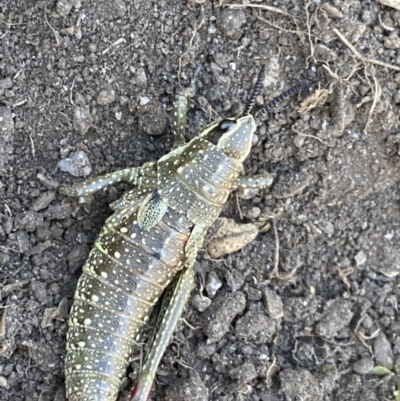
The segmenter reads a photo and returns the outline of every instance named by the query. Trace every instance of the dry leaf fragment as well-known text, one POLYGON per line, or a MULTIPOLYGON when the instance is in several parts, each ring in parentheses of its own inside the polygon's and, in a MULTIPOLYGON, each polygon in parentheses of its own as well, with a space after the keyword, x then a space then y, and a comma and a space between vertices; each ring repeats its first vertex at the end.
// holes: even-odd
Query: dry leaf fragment
POLYGON ((305 114, 311 110, 316 107, 324 104, 328 98, 329 94, 329 90, 327 89, 316 89, 312 94, 302 101, 298 110, 299 114, 303 115, 304 114, 305 114))
POLYGON ((393 8, 400 11, 400 0, 379 0, 377 1, 383 5, 393 8))
POLYGON ((209 255, 213 258, 219 258, 225 254, 229 254, 237 251, 253 241, 257 236, 259 231, 254 224, 237 224, 233 219, 219 218, 215 223, 207 236, 205 246, 209 255))
POLYGON ((321 10, 325 11, 325 12, 329 17, 333 18, 340 19, 344 18, 344 15, 340 10, 328 3, 323 3, 320 7, 321 10))

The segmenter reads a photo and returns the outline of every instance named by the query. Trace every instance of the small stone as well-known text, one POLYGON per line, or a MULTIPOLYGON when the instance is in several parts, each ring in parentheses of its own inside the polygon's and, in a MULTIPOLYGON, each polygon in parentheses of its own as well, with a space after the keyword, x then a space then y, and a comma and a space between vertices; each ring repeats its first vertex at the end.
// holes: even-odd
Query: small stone
POLYGON ((7 380, 4 376, 0 376, 0 387, 7 389, 9 388, 9 385, 7 380))
POLYGON ((216 294, 218 290, 222 287, 222 282, 218 275, 217 275, 215 271, 211 271, 208 275, 206 284, 205 288, 207 293, 209 297, 213 298, 216 294))
POLYGON ((47 188, 52 189, 57 189, 59 186, 59 182, 50 178, 49 178, 44 175, 40 173, 38 173, 37 176, 37 178, 47 186, 47 188))
POLYGON ((135 77, 136 85, 141 88, 145 88, 147 85, 147 78, 145 70, 142 68, 138 68, 135 73, 135 77))
POLYGON ((82 4, 82 0, 71 0, 71 2, 75 9, 78 10, 81 8, 82 4))
POLYGON ((246 300, 245 295, 241 292, 236 292, 232 293, 225 293, 218 296, 215 301, 213 308, 209 308, 203 315, 203 331, 208 337, 208 344, 214 343, 222 339, 230 329, 231 323, 235 317, 244 311, 246 304, 246 300))
POLYGON ((301 148, 304 144, 305 140, 305 137, 306 136, 297 134, 294 139, 293 142, 296 147, 301 148))
POLYGON ((228 373, 231 378, 238 381, 243 384, 252 382, 257 376, 257 372, 255 367, 253 363, 246 361, 241 365, 230 369, 228 373))
POLYGON ((264 343, 270 341, 272 337, 276 331, 276 324, 272 319, 257 311, 250 310, 242 317, 237 320, 235 327, 235 331, 238 337, 243 341, 254 341, 258 344, 264 343))
POLYGON ((357 266, 361 266, 361 265, 365 264, 366 260, 367 260, 364 251, 360 250, 355 256, 354 258, 357 266))
POLYGON ((19 251, 20 252, 24 254, 25 253, 26 253, 30 246, 29 234, 25 231, 18 231, 17 234, 17 240, 19 251))
POLYGON ((232 291, 236 291, 240 289, 243 285, 246 278, 240 271, 234 269, 230 270, 228 270, 228 269, 224 271, 225 279, 228 286, 232 291))
POLYGON ((327 3, 323 3, 320 7, 321 10, 325 11, 328 16, 332 18, 339 19, 340 19, 344 18, 344 14, 338 9, 330 4, 331 3, 325 2, 327 3))
POLYGON ((5 90, 10 89, 13 87, 13 83, 10 77, 7 77, 3 79, 0 79, 0 95, 3 94, 5 90))
POLYGON ((325 61, 326 62, 332 62, 336 60, 337 56, 335 52, 333 51, 328 47, 323 44, 319 43, 314 46, 314 54, 317 58, 325 61))
POLYGON ((215 25, 214 24, 210 24, 208 27, 208 33, 211 35, 215 34, 217 30, 215 25))
MULTIPOLYGON (((165 131, 167 124, 167 117, 164 110, 160 104, 155 102, 152 102, 138 109, 138 121, 140 130, 148 135, 155 136, 162 135, 165 131)), ((142 105, 142 98, 141 97, 140 102, 142 105)))
POLYGON ((87 133, 93 122, 93 119, 88 106, 83 106, 85 107, 79 107, 75 108, 74 113, 74 117, 73 124, 74 128, 79 134, 83 135, 87 133))
POLYGON ((196 310, 200 312, 204 312, 211 304, 212 302, 210 298, 203 296, 199 294, 197 294, 192 297, 192 301, 191 302, 193 306, 196 310))
POLYGON ((149 103, 150 101, 151 100, 147 97, 145 96, 141 96, 143 97, 140 97, 139 102, 141 106, 143 106, 149 103))
POLYGON ((362 358, 354 363, 352 367, 353 371, 361 375, 365 375, 371 373, 372 370, 374 366, 374 363, 372 359, 368 358, 362 358))
POLYGON ((73 58, 74 63, 76 63, 81 64, 85 62, 85 56, 83 55, 75 55, 73 58))
POLYGON ((43 216, 40 214, 34 211, 28 211, 17 215, 16 224, 16 226, 21 229, 25 229, 28 232, 33 232, 38 226, 42 225, 43 221, 43 216))
POLYGON ((40 195, 33 204, 32 206, 32 210, 37 211, 39 211, 46 208, 55 198, 55 193, 53 192, 48 191, 40 195))
POLYGON ((7 164, 8 158, 8 154, 7 150, 9 145, 12 141, 12 139, 14 132, 14 121, 12 116, 11 109, 4 107, 0 107, 0 169, 4 169, 5 165, 7 164))
POLYGON ((227 9, 222 12, 218 21, 218 25, 221 30, 226 36, 230 37, 234 37, 242 34, 242 27, 246 22, 246 13, 242 10, 237 10, 227 9))
POLYGON ((63 17, 69 14, 73 6, 71 2, 67 0, 58 0, 56 6, 56 10, 57 14, 61 17, 63 17))
POLYGON ((42 303, 46 300, 47 296, 46 285, 44 282, 39 282, 34 280, 34 281, 31 282, 31 290, 39 302, 42 303))
POLYGON ((0 267, 2 267, 6 265, 10 260, 10 256, 8 254, 4 253, 0 253, 0 267))
POLYGON ((389 49, 400 49, 400 39, 396 32, 392 32, 389 36, 384 39, 384 46, 389 49))
POLYGON ((79 150, 72 153, 71 152, 70 157, 63 159, 58 162, 58 168, 62 171, 66 172, 74 176, 79 177, 81 176, 86 177, 92 172, 92 168, 89 160, 87 155, 83 151, 79 150))
POLYGON ((383 366, 389 369, 393 369, 394 363, 394 358, 392 349, 391 344, 388 340, 386 336, 381 332, 375 340, 374 343, 374 348, 375 364, 383 366))
POLYGON ((71 271, 75 271, 80 268, 82 264, 85 260, 87 256, 89 250, 87 245, 85 244, 80 244, 76 246, 75 246, 67 256, 67 260, 69 264, 71 271))
POLYGON ((45 217, 50 220, 56 219, 57 220, 62 220, 66 219, 70 217, 72 213, 72 209, 71 204, 67 201, 63 201, 63 202, 55 204, 56 205, 49 205, 46 211, 45 212, 45 217))
POLYGON ((172 381, 170 385, 167 389, 165 397, 166 400, 181 401, 209 401, 209 390, 201 380, 200 375, 192 373, 189 378, 181 378, 172 381))
POLYGON ((107 105, 113 103, 115 100, 115 92, 111 85, 107 85, 107 87, 105 89, 101 90, 96 100, 98 105, 107 105))
POLYGON ((262 299, 262 294, 260 290, 252 287, 249 287, 247 291, 247 296, 248 300, 253 301, 258 301, 262 299))
POLYGON ((42 253, 45 250, 53 246, 53 243, 49 240, 45 240, 47 241, 42 242, 35 246, 31 248, 26 252, 25 251, 26 256, 30 257, 31 256, 42 253))
POLYGON ((328 301, 326 306, 321 317, 321 321, 316 325, 316 333, 321 336, 325 338, 330 339, 334 337, 341 329, 348 325, 353 316, 350 303, 340 298, 339 298, 328 301))
POLYGON ((255 206, 253 206, 243 211, 243 216, 247 218, 248 219, 257 219, 261 214, 261 210, 259 207, 255 206))
POLYGON ((297 368, 295 369, 289 369, 281 370, 279 374, 279 378, 281 385, 281 390, 282 398, 286 400, 315 400, 315 401, 324 399, 324 386, 321 385, 321 380, 316 378, 308 370, 297 368))
POLYGON ((262 290, 262 294, 265 307, 268 314, 274 319, 280 319, 284 317, 283 305, 281 297, 274 291, 268 287, 264 287, 262 290))
POLYGON ((97 44, 95 43, 90 43, 88 46, 88 48, 89 52, 94 53, 97 51, 97 44))
POLYGON ((203 359, 207 359, 211 357, 216 351, 216 345, 214 344, 210 344, 200 343, 196 350, 196 354, 199 358, 203 359))
POLYGON ((318 225, 324 232, 330 236, 334 234, 334 226, 331 222, 324 220, 322 220, 318 222, 318 225))
POLYGON ((111 1, 107 0, 97 0, 93 3, 93 7, 96 13, 99 18, 103 18, 109 20, 111 20, 122 17, 126 14, 127 8, 123 0, 115 0, 111 1))
POLYGON ((245 200, 251 199, 258 195, 260 190, 257 188, 249 188, 245 189, 242 189, 237 192, 238 193, 238 197, 245 200))

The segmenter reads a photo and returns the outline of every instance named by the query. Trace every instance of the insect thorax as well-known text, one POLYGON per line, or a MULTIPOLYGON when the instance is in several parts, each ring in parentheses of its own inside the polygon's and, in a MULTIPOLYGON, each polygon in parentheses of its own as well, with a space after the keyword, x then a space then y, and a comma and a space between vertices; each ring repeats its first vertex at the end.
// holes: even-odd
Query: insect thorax
POLYGON ((210 226, 219 215, 233 185, 242 169, 242 163, 229 157, 216 146, 202 138, 196 137, 187 144, 173 151, 159 160, 158 165, 158 191, 163 201, 170 207, 180 213, 184 213, 188 219, 197 225, 204 227, 210 226))

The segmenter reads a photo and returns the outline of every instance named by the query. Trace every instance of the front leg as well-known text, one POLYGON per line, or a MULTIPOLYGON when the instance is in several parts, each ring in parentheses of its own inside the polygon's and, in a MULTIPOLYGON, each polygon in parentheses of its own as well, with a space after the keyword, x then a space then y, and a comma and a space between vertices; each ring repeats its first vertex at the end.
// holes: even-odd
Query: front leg
POLYGON ((137 185, 141 184, 140 178, 144 176, 152 176, 156 170, 156 162, 149 162, 140 167, 128 168, 109 173, 108 174, 90 179, 72 186, 60 186, 59 191, 62 194, 69 196, 85 196, 96 192, 108 186, 122 181, 137 185))
POLYGON ((174 143, 173 150, 185 144, 186 143, 185 139, 186 123, 188 102, 188 98, 194 96, 195 92, 196 82, 197 76, 201 68, 197 67, 195 71, 189 87, 181 88, 176 93, 174 102, 173 107, 173 119, 172 123, 173 127, 174 143))
POLYGON ((247 189, 260 188, 258 189, 268 188, 272 185, 273 181, 273 180, 272 176, 268 173, 260 173, 262 174, 257 174, 252 176, 240 177, 236 180, 235 184, 232 189, 247 189))

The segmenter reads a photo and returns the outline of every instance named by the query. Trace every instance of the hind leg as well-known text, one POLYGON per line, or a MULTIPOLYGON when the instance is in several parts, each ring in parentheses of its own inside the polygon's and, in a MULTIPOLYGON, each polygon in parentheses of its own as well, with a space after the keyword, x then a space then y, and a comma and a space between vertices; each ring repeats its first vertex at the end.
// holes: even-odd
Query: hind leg
POLYGON ((156 327, 152 340, 146 355, 144 364, 139 374, 136 385, 132 391, 130 401, 144 401, 148 400, 149 394, 161 359, 175 330, 178 321, 186 304, 187 299, 194 285, 194 274, 193 265, 195 260, 193 256, 186 263, 184 268, 179 272, 176 280, 164 295, 162 302, 156 327))

